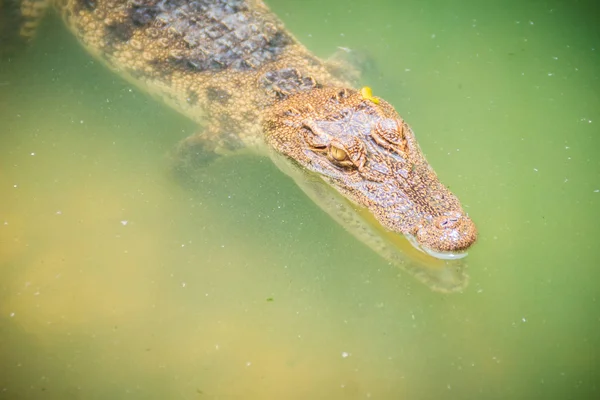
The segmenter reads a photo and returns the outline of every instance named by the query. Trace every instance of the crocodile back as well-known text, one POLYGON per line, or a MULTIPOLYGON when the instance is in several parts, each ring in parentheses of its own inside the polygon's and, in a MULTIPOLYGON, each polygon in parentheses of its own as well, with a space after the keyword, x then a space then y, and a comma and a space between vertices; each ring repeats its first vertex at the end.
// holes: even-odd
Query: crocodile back
POLYGON ((281 21, 259 0, 56 0, 67 24, 87 49, 119 73, 194 120, 210 127, 215 132, 229 131, 239 146, 255 140, 261 135, 259 122, 263 110, 277 99, 277 95, 313 87, 315 82, 340 84, 329 72, 323 62, 308 52, 284 27, 281 21), (211 117, 213 121, 205 123, 211 117))
POLYGON ((132 52, 146 61, 157 65, 162 73, 167 74, 173 71, 215 72, 231 69, 237 71, 255 70, 277 59, 294 40, 283 28, 280 21, 260 2, 237 0, 201 0, 197 1, 179 0, 82 0, 65 2, 62 7, 71 25, 86 43, 95 47, 106 57, 124 57, 126 51, 132 52))

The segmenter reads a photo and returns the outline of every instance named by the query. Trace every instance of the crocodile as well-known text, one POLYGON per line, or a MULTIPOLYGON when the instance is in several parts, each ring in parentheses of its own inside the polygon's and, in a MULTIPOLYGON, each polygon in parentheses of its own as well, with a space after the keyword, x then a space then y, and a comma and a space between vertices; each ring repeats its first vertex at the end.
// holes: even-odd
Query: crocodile
POLYGON ((233 154, 246 149, 270 157, 281 170, 293 178, 304 192, 351 233, 391 262, 409 272, 433 289, 444 292, 461 291, 469 281, 464 257, 477 238, 477 229, 455 195, 441 183, 420 149, 412 129, 387 101, 374 95, 368 87, 357 89, 349 77, 350 67, 321 60, 303 46, 261 0, 20 0, 21 36, 33 38, 37 23, 49 5, 59 12, 68 27, 88 51, 114 71, 199 124, 200 132, 181 141, 173 152, 178 170, 202 167, 220 155, 233 154))

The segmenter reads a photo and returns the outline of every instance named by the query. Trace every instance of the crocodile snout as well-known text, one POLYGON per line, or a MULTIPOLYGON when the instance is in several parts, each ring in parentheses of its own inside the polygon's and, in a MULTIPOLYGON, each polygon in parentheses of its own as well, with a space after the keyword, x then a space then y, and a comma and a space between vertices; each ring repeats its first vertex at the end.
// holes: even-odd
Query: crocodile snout
POLYGON ((466 215, 456 212, 448 212, 444 214, 425 221, 418 229, 416 233, 416 240, 420 247, 432 256, 449 259, 465 257, 465 250, 469 248, 477 239, 477 230, 472 220, 466 215))

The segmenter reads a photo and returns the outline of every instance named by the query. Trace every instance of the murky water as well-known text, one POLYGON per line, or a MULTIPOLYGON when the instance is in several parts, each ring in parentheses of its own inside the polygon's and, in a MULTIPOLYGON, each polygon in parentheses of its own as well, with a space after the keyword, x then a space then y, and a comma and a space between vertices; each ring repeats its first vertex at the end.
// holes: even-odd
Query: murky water
POLYGON ((600 216, 600 56, 600 35, 592 2, 377 1, 271 1, 271 5, 302 42, 324 59, 340 45, 367 51, 369 63, 363 82, 392 103, 414 128, 422 147, 443 181, 457 193, 480 228, 480 240, 469 256, 471 284, 463 294, 445 295, 433 292, 382 259, 332 221, 268 160, 249 156, 222 159, 205 170, 192 191, 172 179, 166 154, 179 139, 195 132, 194 124, 136 89, 92 60, 55 18, 46 19, 34 44, 16 58, 0 64, 0 398, 281 399, 584 399, 600 397, 597 380, 600 319, 598 304, 600 216))

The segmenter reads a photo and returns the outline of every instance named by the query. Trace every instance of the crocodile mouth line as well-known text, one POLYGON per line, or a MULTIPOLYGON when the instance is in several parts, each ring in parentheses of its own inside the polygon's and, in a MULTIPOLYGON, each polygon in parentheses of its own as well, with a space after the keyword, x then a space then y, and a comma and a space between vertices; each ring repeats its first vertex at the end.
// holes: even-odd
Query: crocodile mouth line
POLYGON ((464 258, 468 255, 468 251, 455 251, 449 252, 439 251, 432 249, 420 244, 414 235, 408 234, 403 234, 406 238, 414 247, 422 252, 427 254, 435 258, 446 260, 455 260, 464 258))

